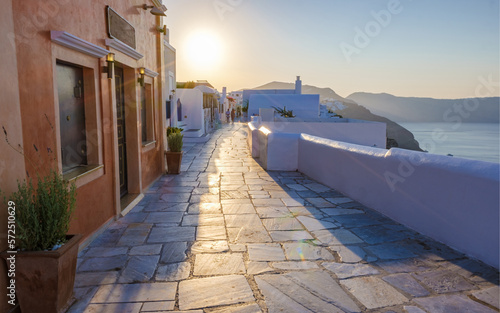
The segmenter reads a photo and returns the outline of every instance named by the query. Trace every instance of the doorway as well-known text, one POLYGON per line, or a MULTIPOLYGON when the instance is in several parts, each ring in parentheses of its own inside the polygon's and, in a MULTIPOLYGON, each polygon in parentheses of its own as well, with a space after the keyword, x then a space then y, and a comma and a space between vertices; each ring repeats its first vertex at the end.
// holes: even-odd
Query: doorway
POLYGON ((125 115, 125 103, 124 82, 124 78, 123 69, 119 67, 115 66, 115 85, 116 101, 117 123, 118 148, 119 166, 120 193, 120 197, 125 196, 128 192, 128 183, 126 143, 126 131, 125 124, 126 120, 125 115))

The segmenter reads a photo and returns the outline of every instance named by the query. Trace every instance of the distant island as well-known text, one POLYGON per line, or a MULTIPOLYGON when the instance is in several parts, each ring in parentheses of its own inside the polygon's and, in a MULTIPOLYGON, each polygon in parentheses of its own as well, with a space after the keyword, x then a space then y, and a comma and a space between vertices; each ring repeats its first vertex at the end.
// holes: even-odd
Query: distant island
MULTIPOLYGON (((385 117, 373 114, 372 112, 363 106, 359 105, 354 101, 349 99, 344 98, 335 93, 331 88, 320 88, 308 85, 302 85, 302 94, 319 94, 321 103, 346 118, 358 119, 372 121, 383 122, 387 124, 387 147, 398 147, 411 150, 423 151, 411 132, 395 122, 385 117)), ((295 87, 294 83, 272 82, 261 86, 250 89, 294 89, 295 87)))

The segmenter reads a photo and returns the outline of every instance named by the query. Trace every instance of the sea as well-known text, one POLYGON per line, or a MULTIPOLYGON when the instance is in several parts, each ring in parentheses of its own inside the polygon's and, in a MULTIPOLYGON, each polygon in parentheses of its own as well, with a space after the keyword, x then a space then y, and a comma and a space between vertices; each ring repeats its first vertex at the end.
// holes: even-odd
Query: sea
POLYGON ((412 132, 422 149, 434 154, 443 155, 450 155, 456 157, 491 162, 500 163, 500 148, 499 123, 463 123, 459 124, 455 123, 398 123, 402 126, 412 132))

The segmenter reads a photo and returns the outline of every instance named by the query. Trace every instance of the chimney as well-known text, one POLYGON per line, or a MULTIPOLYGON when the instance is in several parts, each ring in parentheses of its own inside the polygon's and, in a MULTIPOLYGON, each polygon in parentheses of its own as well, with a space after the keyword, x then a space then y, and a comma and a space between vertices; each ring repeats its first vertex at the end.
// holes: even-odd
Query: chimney
POLYGON ((302 90, 302 83, 300 79, 300 75, 299 77, 298 75, 295 83, 295 94, 301 94, 302 90))

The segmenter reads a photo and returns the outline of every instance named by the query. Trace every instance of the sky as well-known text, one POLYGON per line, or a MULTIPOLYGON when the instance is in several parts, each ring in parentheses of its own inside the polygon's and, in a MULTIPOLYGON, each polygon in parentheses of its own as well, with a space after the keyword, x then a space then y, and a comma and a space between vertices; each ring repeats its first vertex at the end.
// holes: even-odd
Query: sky
POLYGON ((332 88, 339 96, 346 97, 355 92, 388 93, 399 96, 455 99, 480 96, 499 96, 500 49, 499 0, 262 0, 162 0, 168 9, 165 21, 170 31, 170 42, 177 50, 177 81, 207 80, 219 90, 226 86, 229 91, 256 87, 272 81, 294 82, 297 75, 301 77, 303 84, 332 88), (485 81, 489 82, 488 88, 479 88, 485 81))

